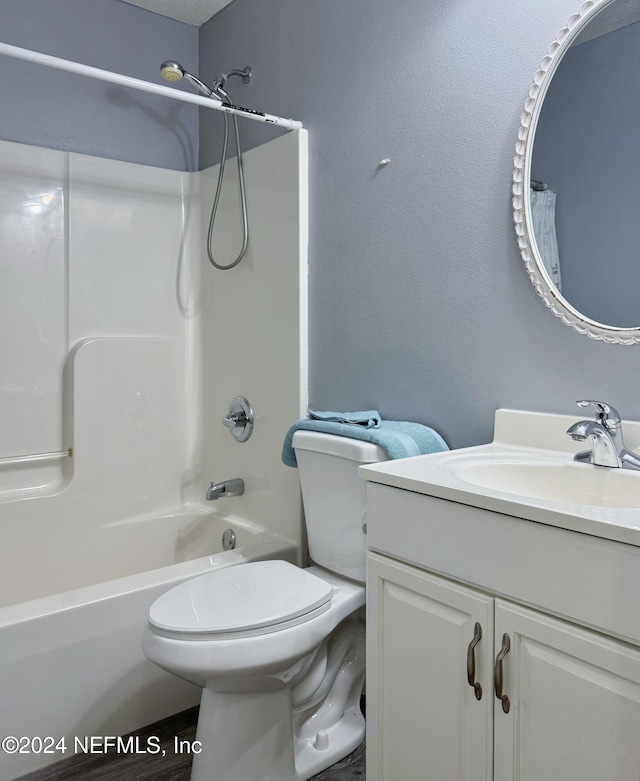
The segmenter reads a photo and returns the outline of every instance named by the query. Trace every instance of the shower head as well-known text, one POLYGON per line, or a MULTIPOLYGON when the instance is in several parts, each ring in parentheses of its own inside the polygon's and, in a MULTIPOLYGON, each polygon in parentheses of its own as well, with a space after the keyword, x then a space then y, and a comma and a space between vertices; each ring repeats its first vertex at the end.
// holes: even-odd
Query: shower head
POLYGON ((185 70, 179 62, 169 60, 161 63, 160 70, 162 78, 170 82, 176 82, 184 78, 188 81, 200 92, 206 96, 219 100, 231 102, 228 94, 224 88, 226 81, 233 76, 239 76, 246 85, 251 80, 252 74, 252 69, 248 66, 242 70, 234 69, 220 75, 216 78, 213 88, 208 87, 205 83, 185 70))
POLYGON ((219 100, 219 96, 215 94, 214 90, 210 88, 199 79, 191 74, 183 68, 181 64, 175 61, 166 61, 161 64, 160 69, 162 78, 170 82, 175 82, 184 78, 192 84, 199 92, 208 97, 212 97, 219 100))
POLYGON ((170 82, 178 81, 182 79, 185 74, 185 72, 180 63, 172 61, 166 61, 161 64, 160 69, 162 78, 170 82))

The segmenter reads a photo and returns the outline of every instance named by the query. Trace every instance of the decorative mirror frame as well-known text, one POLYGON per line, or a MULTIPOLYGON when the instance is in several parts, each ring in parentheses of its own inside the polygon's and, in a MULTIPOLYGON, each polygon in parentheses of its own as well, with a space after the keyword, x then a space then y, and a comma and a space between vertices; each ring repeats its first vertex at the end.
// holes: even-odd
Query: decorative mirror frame
POLYGON ((512 185, 512 206, 518 245, 527 271, 535 290, 552 313, 567 325, 593 339, 626 345, 640 343, 640 328, 619 328, 605 325, 587 318, 564 299, 549 279, 542 263, 531 224, 529 190, 531 178, 531 165, 534 137, 543 102, 552 78, 562 58, 578 34, 597 12, 614 0, 587 0, 576 14, 572 15, 546 53, 530 87, 522 116, 516 147, 512 185))

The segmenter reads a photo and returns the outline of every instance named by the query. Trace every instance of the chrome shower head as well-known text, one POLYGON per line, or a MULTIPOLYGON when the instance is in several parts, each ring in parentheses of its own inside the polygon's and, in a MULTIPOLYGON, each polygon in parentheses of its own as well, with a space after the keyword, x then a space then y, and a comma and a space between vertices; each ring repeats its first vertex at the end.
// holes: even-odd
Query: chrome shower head
POLYGON ((170 82, 175 82, 185 78, 200 92, 207 97, 212 97, 219 99, 212 89, 210 88, 199 79, 191 74, 183 68, 181 64, 175 61, 166 61, 161 64, 160 69, 162 78, 170 82))
POLYGON ((180 81, 184 76, 185 72, 180 63, 173 61, 166 61, 161 64, 160 69, 162 78, 170 82, 180 81))

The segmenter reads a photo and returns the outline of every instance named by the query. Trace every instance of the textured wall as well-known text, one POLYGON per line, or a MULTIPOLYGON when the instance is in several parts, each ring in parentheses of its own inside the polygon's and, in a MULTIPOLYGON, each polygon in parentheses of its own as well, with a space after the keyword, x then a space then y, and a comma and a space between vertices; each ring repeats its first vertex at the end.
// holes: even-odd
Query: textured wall
MULTIPOLYGON (((0 89, 0 135, 2 139, 181 170, 197 169, 198 108, 194 106, 2 56, 3 79, 0 89)), ((177 58, 189 69, 197 67, 198 29, 115 0, 3 0, 2 5, 2 42, 159 83, 159 65, 164 59, 177 58)))
MULTIPOLYGON (((252 66, 256 75, 251 86, 229 84, 235 102, 303 120, 310 135, 310 405, 317 408, 351 409, 377 406, 385 417, 430 422, 456 447, 490 440, 494 410, 500 406, 565 413, 574 411, 574 399, 586 396, 608 399, 628 417, 640 418, 640 348, 607 345, 579 335, 552 316, 532 290, 520 259, 512 226, 510 185, 515 143, 524 101, 533 76, 556 33, 580 6, 580 0, 545 0, 516 4, 503 0, 406 0, 402 4, 379 0, 237 0, 201 29, 201 76, 206 79, 231 67, 252 66), (382 171, 377 163, 388 156, 392 162, 382 171)), ((216 159, 219 118, 207 117, 201 128, 201 165, 216 159)), ((245 121, 242 129, 249 145, 276 131, 245 121)))

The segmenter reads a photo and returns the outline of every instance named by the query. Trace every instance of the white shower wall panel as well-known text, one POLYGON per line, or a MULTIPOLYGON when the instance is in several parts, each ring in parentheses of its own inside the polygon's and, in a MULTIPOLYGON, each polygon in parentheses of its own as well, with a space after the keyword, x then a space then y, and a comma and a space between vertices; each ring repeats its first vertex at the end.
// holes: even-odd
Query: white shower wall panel
POLYGON ((185 230, 198 211, 197 175, 78 155, 69 155, 69 289, 70 295, 69 328, 71 345, 88 336, 125 335, 181 336, 183 332, 185 316, 182 296, 190 294, 189 258, 185 250, 185 230))
MULTIPOLYGON (((214 481, 240 476, 245 482, 245 495, 217 501, 225 512, 247 518, 260 518, 267 527, 299 542, 302 538, 301 509, 298 472, 281 464, 281 448, 287 428, 297 419, 306 415, 307 390, 307 132, 301 130, 290 132, 243 155, 249 220, 249 246, 246 256, 236 268, 225 272, 212 268, 203 249, 203 315, 204 429, 205 443, 213 445, 204 449, 205 476, 214 481), (234 440, 220 422, 235 395, 247 396, 255 413, 255 428, 249 440, 241 444, 234 440)), ((226 163, 225 182, 214 233, 214 256, 219 263, 228 263, 236 257, 241 244, 239 197, 235 159, 226 163)), ((202 173, 203 224, 207 221, 218 175, 218 165, 202 173)))
MULTIPOLYGON (((199 409, 198 368, 193 364, 201 321, 195 281, 200 266, 194 239, 199 233, 198 174, 185 173, 0 141, 0 346, 0 423, 3 433, 0 443, 0 526, 14 499, 32 496, 42 499, 64 491, 68 497, 81 489, 78 475, 97 463, 95 450, 102 449, 102 460, 113 457, 123 476, 130 475, 123 483, 131 487, 130 472, 125 471, 129 443, 114 438, 127 429, 119 425, 118 414, 140 422, 148 386, 170 387, 163 414, 171 419, 152 421, 157 430, 173 431, 180 421, 179 436, 166 451, 151 446, 139 455, 145 459, 145 475, 164 475, 166 490, 158 491, 156 480, 135 487, 128 509, 161 510, 183 503, 181 480, 201 457, 195 446, 194 408, 199 409), (96 365, 92 394, 93 415, 86 419, 87 399, 79 399, 73 384, 73 350, 88 340, 95 340, 83 354, 99 349, 95 339, 124 339, 152 338, 172 341, 172 360, 164 364, 154 359, 152 342, 139 342, 141 364, 149 374, 141 385, 129 412, 116 399, 114 377, 108 375, 122 355, 122 367, 126 366, 125 342, 103 348, 111 363, 96 365), (13 464, 6 459, 66 451, 71 447, 74 457, 13 464), (98 436, 106 424, 113 435, 109 447, 101 445, 98 436), (95 442, 92 454, 73 440, 81 433, 87 442, 95 442)), ((116 490, 104 484, 101 508, 106 510, 116 490)), ((123 502, 114 502, 112 517, 122 517, 123 502)), ((150 445, 158 440, 146 421, 150 445)), ((100 475, 96 473, 93 490, 100 485, 100 475)))
POLYGON ((3 142, 0 146, 0 347, 1 384, 0 399, 0 417, 2 432, 0 439, 0 458, 34 452, 59 450, 62 424, 60 399, 62 367, 67 348, 67 263, 65 233, 66 161, 64 154, 50 150, 3 142))

